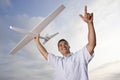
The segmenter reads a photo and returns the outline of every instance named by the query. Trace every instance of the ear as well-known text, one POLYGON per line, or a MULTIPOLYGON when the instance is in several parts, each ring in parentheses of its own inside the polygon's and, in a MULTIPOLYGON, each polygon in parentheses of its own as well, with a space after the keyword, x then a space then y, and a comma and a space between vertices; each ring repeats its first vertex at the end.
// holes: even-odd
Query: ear
POLYGON ((69 46, 68 46, 69 48, 71 47, 69 46))

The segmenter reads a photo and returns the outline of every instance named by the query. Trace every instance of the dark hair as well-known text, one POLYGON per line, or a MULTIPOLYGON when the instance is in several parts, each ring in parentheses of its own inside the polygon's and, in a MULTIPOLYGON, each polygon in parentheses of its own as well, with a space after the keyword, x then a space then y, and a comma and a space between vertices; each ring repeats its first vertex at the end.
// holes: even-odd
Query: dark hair
POLYGON ((64 41, 68 44, 67 40, 63 39, 60 39, 58 42, 58 47, 60 42, 64 41))

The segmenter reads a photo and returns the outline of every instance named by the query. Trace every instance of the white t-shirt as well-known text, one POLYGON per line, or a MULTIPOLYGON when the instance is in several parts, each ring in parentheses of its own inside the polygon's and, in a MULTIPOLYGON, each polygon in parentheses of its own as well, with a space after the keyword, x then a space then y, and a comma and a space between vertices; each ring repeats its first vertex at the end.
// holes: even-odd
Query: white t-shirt
POLYGON ((82 49, 74 53, 70 53, 67 57, 63 57, 55 56, 54 54, 50 54, 49 52, 48 57, 48 63, 54 67, 55 71, 55 72, 54 76, 55 80, 89 80, 88 77, 88 64, 92 58, 92 57, 88 51, 86 47, 83 47, 82 49))

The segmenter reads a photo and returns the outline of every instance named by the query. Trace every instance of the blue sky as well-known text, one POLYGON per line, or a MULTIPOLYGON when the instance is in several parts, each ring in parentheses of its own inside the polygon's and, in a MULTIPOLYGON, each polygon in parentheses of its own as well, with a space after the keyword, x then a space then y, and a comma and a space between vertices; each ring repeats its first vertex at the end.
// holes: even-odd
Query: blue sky
POLYGON ((41 34, 41 35, 52 34, 56 32, 57 32, 61 33, 55 37, 49 41, 49 42, 44 45, 46 49, 56 55, 60 55, 60 54, 57 50, 57 41, 62 38, 64 38, 68 40, 70 44, 71 48, 71 51, 74 52, 80 49, 87 44, 87 25, 82 20, 79 16, 80 13, 84 14, 84 6, 87 5, 88 7, 88 11, 90 12, 94 12, 94 23, 96 32, 97 40, 97 45, 95 49, 95 55, 92 61, 90 62, 89 67, 89 74, 90 80, 120 80, 120 52, 119 48, 120 40, 119 33, 120 35, 120 18, 119 13, 120 15, 120 8, 119 10, 120 4, 119 6, 120 2, 119 0, 112 1, 114 0, 59 0, 0 0, 0 80, 49 80, 53 80, 53 68, 48 65, 47 62, 38 51, 34 43, 34 41, 32 41, 22 49, 14 55, 10 55, 8 54, 11 49, 15 47, 18 42, 24 37, 24 35, 13 31, 9 29, 10 25, 27 30, 31 30, 35 25, 39 23, 55 9, 61 4, 64 4, 66 7, 56 18, 55 20, 51 22, 48 26, 41 34))
POLYGON ((51 0, 46 0, 48 1, 44 0, 34 0, 36 1, 32 0, 24 0, 26 1, 20 0, 21 1, 17 0, 10 0, 12 1, 6 0, 1 0, 1 4, 0 2, 1 6, 1 9, 0 7, 1 11, 1 15, 11 15, 12 16, 20 14, 26 14, 30 16, 41 16, 39 15, 44 16, 48 15, 46 14, 48 13, 52 11, 50 10, 53 10, 56 6, 57 8, 57 4, 58 5, 63 1, 59 2, 61 1, 51 0))

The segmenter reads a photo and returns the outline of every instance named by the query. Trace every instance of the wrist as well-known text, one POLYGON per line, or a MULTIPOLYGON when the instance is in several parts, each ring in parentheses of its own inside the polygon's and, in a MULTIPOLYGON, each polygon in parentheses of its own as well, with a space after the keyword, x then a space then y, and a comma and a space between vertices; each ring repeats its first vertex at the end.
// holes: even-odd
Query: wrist
POLYGON ((87 22, 88 25, 93 25, 93 22, 87 22))
POLYGON ((34 40, 36 44, 39 44, 41 42, 38 40, 34 40))

